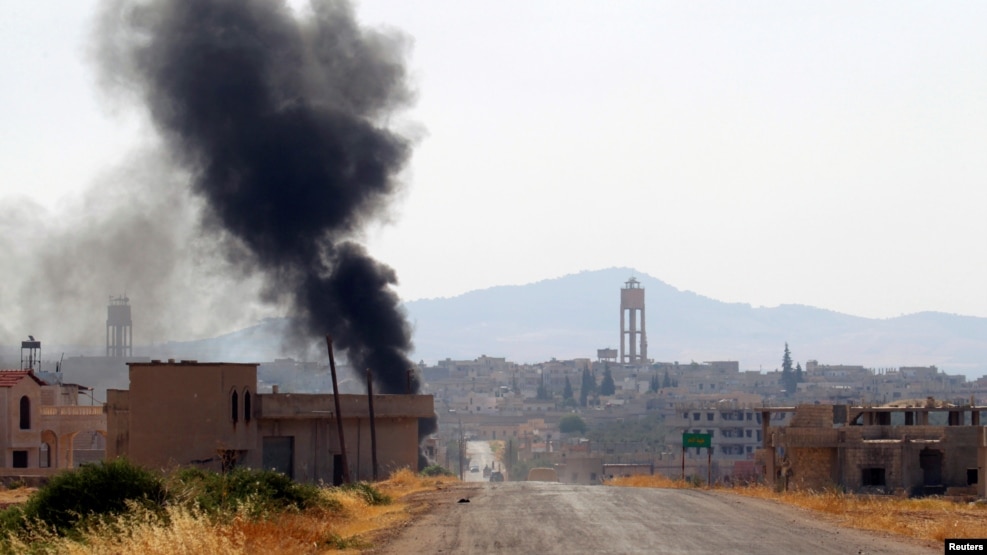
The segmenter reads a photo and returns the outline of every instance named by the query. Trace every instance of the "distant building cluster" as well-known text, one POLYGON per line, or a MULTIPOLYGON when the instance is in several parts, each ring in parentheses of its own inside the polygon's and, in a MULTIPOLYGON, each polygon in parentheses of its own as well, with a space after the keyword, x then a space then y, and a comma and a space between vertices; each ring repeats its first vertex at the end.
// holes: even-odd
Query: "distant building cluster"
POLYGON ((82 463, 121 456, 152 467, 193 465, 221 470, 233 465, 272 468, 303 481, 340 481, 342 445, 352 454, 345 467, 362 479, 375 474, 370 458, 380 458, 384 474, 405 466, 419 466, 420 445, 426 462, 461 468, 465 440, 499 441, 507 475, 534 461, 553 464, 561 482, 596 484, 618 475, 645 473, 727 482, 762 481, 785 487, 822 487, 836 485, 856 491, 987 495, 984 476, 987 446, 982 417, 987 378, 969 381, 962 375, 947 375, 934 366, 880 368, 806 361, 804 370, 743 370, 739 361, 665 362, 648 359, 644 290, 632 277, 620 291, 620 349, 598 348, 595 357, 526 364, 484 355, 472 360, 445 360, 417 366, 427 394, 374 396, 379 457, 371 457, 368 399, 354 382, 342 387, 344 442, 336 431, 337 420, 323 365, 281 359, 262 364, 163 362, 132 356, 130 307, 125 297, 112 298, 107 323, 107 357, 91 357, 82 366, 94 371, 112 364, 127 364, 127 384, 108 387, 107 402, 97 404, 89 387, 61 383, 61 375, 35 371, 40 341, 25 342, 21 369, 0 372, 0 450, 4 455, 0 476, 46 476, 82 463), (663 430, 646 440, 591 436, 585 429, 620 428, 643 422, 663 430), (423 421, 438 414, 438 429, 423 444, 423 421), (278 390, 283 383, 295 384, 292 392, 278 390))
MULTIPOLYGON (((484 356, 471 360, 445 360, 420 367, 440 417, 440 436, 454 439, 464 428, 471 438, 506 441, 519 460, 554 460, 562 481, 597 483, 611 476, 633 473, 663 473, 673 477, 688 475, 722 481, 790 479, 798 460, 796 448, 785 444, 783 439, 799 437, 791 426, 811 406, 840 407, 860 415, 868 408, 925 405, 931 397, 943 406, 972 407, 987 394, 987 378, 969 382, 962 375, 948 375, 934 367, 867 368, 859 365, 834 365, 808 360, 792 391, 787 390, 782 370, 742 370, 739 361, 661 362, 647 359, 643 292, 631 278, 621 291, 620 349, 598 348, 596 359, 551 360, 534 364, 512 363, 507 358, 484 356), (588 440, 583 436, 562 433, 558 427, 563 417, 578 414, 590 427, 657 417, 666 431, 662 443, 588 440), (682 433, 708 435, 712 448, 682 448, 682 433), (586 373, 594 385, 586 394, 581 391, 586 373), (599 472, 565 471, 599 466, 599 472), (607 380, 613 382, 612 392, 600 387, 607 380)), ((977 468, 975 437, 964 439, 964 462, 956 464, 977 468)), ((877 483, 878 470, 868 470, 873 477, 834 480, 850 486, 877 483)), ((967 487, 968 472, 950 469, 955 487, 967 487)), ((845 421, 839 425, 876 426, 874 420, 845 421)), ((455 465, 455 457, 441 452, 439 462, 455 465)), ((929 437, 945 438, 944 432, 930 432, 929 437)), ((932 421, 941 431, 947 423, 932 421)), ((977 409, 967 408, 967 413, 979 415, 977 409)), ((802 483, 820 484, 807 478, 802 483)), ((885 476, 899 475, 889 470, 885 476)))

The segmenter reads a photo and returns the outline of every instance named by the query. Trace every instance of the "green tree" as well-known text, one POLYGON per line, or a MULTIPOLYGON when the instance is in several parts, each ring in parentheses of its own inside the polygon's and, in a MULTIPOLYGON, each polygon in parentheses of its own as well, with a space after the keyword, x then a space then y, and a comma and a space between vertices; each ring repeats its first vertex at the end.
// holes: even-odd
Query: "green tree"
POLYGON ((563 399, 567 401, 574 398, 574 394, 572 386, 568 376, 566 376, 565 379, 563 395, 563 399))
POLYGON ((601 395, 613 395, 615 392, 615 385, 613 377, 608 365, 605 368, 604 376, 599 389, 601 395))
POLYGON ((660 382, 658 378, 656 372, 652 377, 649 384, 649 388, 648 393, 656 393, 660 388, 660 382))
POLYGON ((588 396, 596 390, 596 384, 595 379, 590 372, 589 369, 584 369, 582 376, 580 399, 580 405, 584 407, 588 405, 588 396))
POLYGON ((800 383, 804 382, 804 373, 800 363, 797 363, 795 373, 795 382, 800 383))
POLYGON ((561 433, 569 434, 570 433, 577 433, 584 434, 587 430, 587 426, 584 420, 580 416, 573 414, 563 416, 560 420, 559 429, 561 433))
POLYGON ((672 387, 672 382, 669 375, 668 371, 666 368, 662 382, 661 387, 664 388, 672 387))
POLYGON ((547 400, 550 398, 549 393, 545 385, 544 378, 544 374, 541 375, 540 383, 537 390, 536 397, 539 400, 547 400))
POLYGON ((787 341, 785 345, 783 357, 781 378, 780 380, 782 386, 789 395, 794 394, 797 388, 797 378, 792 365, 792 359, 787 341))

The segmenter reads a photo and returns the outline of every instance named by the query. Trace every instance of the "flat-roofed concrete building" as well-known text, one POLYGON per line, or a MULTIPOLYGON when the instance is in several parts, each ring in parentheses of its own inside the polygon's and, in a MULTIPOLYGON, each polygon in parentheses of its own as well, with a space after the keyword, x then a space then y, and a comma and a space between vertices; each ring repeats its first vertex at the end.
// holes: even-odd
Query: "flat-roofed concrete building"
MULTIPOLYGON (((257 393, 257 364, 234 363, 201 363, 197 361, 130 363, 130 390, 108 390, 107 411, 108 440, 107 459, 123 455, 142 466, 165 469, 191 465, 218 470, 238 465, 277 470, 299 481, 339 483, 342 476, 342 452, 338 436, 334 400, 332 394, 257 393)), ((418 468, 420 420, 435 417, 431 395, 374 395, 375 430, 379 478, 400 468, 418 468)), ((350 479, 371 479, 373 475, 368 395, 343 395, 339 399, 350 479)))
POLYGON ((0 465, 0 477, 14 477, 18 479, 48 477, 61 470, 72 468, 82 463, 102 460, 106 425, 106 417, 103 406, 79 405, 79 390, 89 390, 74 384, 50 384, 39 378, 31 368, 20 370, 0 370, 0 451, 3 455, 0 465))

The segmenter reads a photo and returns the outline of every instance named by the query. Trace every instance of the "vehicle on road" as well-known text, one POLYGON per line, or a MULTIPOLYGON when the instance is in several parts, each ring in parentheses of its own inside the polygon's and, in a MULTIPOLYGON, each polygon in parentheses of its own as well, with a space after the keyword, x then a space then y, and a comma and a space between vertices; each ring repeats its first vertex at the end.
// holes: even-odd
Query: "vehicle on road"
POLYGON ((495 471, 491 473, 489 480, 491 482, 502 482, 504 481, 504 477, 502 472, 498 471, 495 471))
POLYGON ((485 466, 483 470, 483 477, 489 477, 491 474, 492 470, 489 466, 485 466))
POLYGON ((479 472, 480 470, 478 465, 474 465, 470 467, 470 472, 473 473, 479 472))

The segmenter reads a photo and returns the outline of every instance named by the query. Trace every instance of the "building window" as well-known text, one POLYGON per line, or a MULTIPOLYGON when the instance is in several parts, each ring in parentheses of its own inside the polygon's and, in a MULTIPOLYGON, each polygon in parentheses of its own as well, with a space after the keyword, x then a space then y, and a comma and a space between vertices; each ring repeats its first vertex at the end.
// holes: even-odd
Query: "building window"
POLYGON ((39 467, 43 468, 47 468, 51 466, 50 462, 50 446, 46 443, 42 443, 39 450, 39 467))
POLYGON ((700 413, 696 412, 694 413, 693 414, 693 420, 699 420, 700 418, 700 413))
POLYGON ((30 400, 28 396, 22 396, 20 400, 19 409, 19 426, 21 430, 26 430, 31 428, 30 400))
POLYGON ((862 468, 862 486, 886 486, 885 477, 885 468, 862 468))
POLYGON ((714 413, 707 413, 707 421, 713 421, 714 417, 714 413))
POLYGON ((249 423, 251 419, 251 398, 249 390, 245 390, 243 402, 244 406, 244 419, 245 423, 249 423))
POLYGON ((13 459, 12 464, 13 468, 28 468, 28 451, 24 450, 16 450, 12 452, 13 459))
POLYGON ((967 485, 974 485, 978 483, 978 468, 967 468, 967 485))
POLYGON ((239 412, 238 399, 238 393, 235 391, 233 391, 231 397, 231 415, 233 423, 236 424, 238 421, 239 412))

